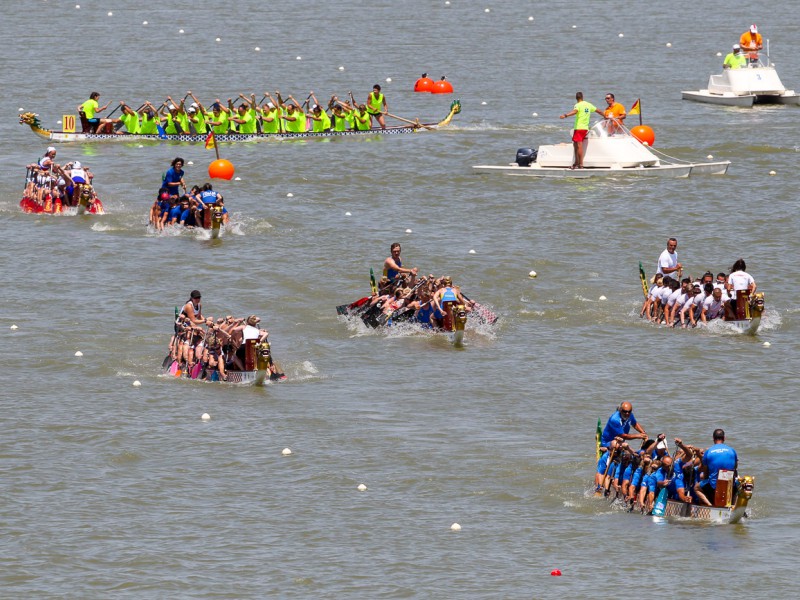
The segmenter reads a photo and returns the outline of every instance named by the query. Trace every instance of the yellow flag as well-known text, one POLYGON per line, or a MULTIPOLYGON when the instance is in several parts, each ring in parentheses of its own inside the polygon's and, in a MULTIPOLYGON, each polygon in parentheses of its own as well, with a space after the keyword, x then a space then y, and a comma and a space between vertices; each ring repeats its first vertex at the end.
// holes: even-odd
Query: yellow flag
POLYGON ((215 147, 215 140, 213 131, 211 131, 208 135, 205 141, 205 148, 208 149, 214 149, 215 147))
POLYGON ((633 115, 640 114, 640 99, 637 99, 634 103, 630 110, 628 111, 628 115, 633 115))

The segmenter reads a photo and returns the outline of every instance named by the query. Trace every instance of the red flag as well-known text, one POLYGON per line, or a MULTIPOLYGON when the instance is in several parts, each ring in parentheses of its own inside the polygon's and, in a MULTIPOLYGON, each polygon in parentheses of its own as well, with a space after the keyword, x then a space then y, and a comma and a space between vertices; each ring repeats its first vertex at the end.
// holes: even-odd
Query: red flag
POLYGON ((216 146, 215 142, 214 133, 212 130, 208 135, 205 141, 205 148, 208 149, 214 149, 216 146))

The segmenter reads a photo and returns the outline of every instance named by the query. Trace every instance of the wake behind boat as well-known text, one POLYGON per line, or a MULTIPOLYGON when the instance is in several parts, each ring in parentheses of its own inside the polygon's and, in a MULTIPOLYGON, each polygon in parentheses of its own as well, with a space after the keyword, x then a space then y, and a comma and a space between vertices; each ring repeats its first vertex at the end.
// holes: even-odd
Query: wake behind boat
POLYGON ((681 161, 644 145, 625 127, 610 120, 602 120, 593 125, 584 143, 584 168, 573 168, 574 161, 573 144, 540 145, 538 149, 522 148, 517 151, 516 162, 505 165, 477 165, 472 168, 479 173, 499 173, 515 176, 562 178, 584 178, 604 176, 609 177, 627 176, 686 177, 702 174, 725 175, 731 161, 694 163, 681 161))

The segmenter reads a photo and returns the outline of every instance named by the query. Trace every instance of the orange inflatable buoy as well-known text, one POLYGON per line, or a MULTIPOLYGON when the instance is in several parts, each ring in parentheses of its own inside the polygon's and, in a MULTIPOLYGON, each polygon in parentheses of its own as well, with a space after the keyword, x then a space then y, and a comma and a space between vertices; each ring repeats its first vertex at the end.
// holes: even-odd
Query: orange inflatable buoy
POLYGON ((437 94, 448 93, 453 93, 453 87, 451 83, 447 81, 445 76, 442 76, 441 80, 434 83, 432 88, 431 93, 437 94))
POLYGON ((634 127, 630 130, 632 135, 642 143, 648 146, 653 146, 655 139, 655 134, 652 128, 648 126, 644 125, 640 125, 634 127))
POLYGON ((423 73, 419 79, 416 82, 414 86, 414 92, 431 92, 434 86, 434 82, 431 78, 427 77, 427 73, 423 73))
POLYGON ((233 178, 234 172, 234 166, 230 161, 223 159, 218 159, 210 164, 208 168, 209 176, 212 178, 229 180, 233 178))

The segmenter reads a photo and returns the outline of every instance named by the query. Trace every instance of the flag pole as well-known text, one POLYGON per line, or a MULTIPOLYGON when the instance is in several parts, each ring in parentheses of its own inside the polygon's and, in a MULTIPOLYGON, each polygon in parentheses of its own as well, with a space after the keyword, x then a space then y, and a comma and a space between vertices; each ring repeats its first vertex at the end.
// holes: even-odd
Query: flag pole
POLYGON ((642 126, 643 124, 641 108, 641 100, 639 97, 638 101, 639 115, 638 113, 639 119, 639 125, 642 126))

